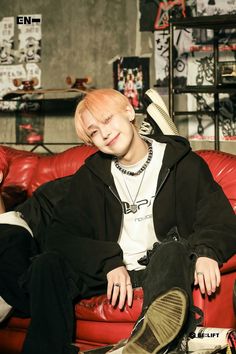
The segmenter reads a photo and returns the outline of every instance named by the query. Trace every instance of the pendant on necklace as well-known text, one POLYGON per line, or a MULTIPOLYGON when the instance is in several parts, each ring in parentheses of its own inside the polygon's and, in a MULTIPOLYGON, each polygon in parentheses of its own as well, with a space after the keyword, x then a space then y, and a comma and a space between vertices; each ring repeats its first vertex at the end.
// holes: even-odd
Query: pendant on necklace
POLYGON ((130 209, 132 213, 136 213, 138 209, 138 206, 135 204, 131 204, 130 207, 130 209))

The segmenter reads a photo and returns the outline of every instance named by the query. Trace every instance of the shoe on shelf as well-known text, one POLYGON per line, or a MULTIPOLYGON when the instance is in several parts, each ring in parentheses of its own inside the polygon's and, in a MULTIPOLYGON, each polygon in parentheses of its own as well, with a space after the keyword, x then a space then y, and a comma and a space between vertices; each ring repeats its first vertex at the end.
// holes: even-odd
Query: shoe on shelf
POLYGON ((146 103, 146 108, 149 104, 154 103, 158 106, 169 116, 169 112, 164 101, 160 95, 156 90, 152 89, 148 89, 145 93, 144 95, 144 99, 146 103))
POLYGON ((188 309, 188 296, 182 289, 174 288, 157 297, 151 304, 144 315, 137 322, 127 343, 123 349, 122 354, 132 354, 136 353, 143 354, 152 354, 168 352, 174 345, 175 339, 179 344, 180 338, 180 333, 186 321, 188 309))
POLYGON ((147 107, 147 111, 149 115, 155 122, 159 127, 163 134, 168 135, 179 135, 179 133, 176 126, 173 121, 167 113, 160 107, 154 103, 152 103, 147 107))
POLYGON ((5 302, 5 301, 0 295, 0 323, 9 315, 12 309, 12 306, 11 306, 5 302))
POLYGON ((166 135, 180 135, 173 121, 170 116, 167 108, 163 100, 156 90, 150 89, 145 92, 145 99, 148 103, 147 110, 147 117, 143 121, 138 132, 142 135, 149 135, 160 134, 161 132, 166 135))

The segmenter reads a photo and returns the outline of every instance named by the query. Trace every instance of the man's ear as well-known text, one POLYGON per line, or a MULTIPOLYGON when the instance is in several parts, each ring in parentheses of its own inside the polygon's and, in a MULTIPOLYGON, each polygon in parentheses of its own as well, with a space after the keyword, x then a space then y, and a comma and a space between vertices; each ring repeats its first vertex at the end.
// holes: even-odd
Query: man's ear
POLYGON ((131 105, 127 105, 126 109, 126 113, 127 112, 129 117, 129 121, 131 122, 135 120, 135 113, 134 109, 131 105))

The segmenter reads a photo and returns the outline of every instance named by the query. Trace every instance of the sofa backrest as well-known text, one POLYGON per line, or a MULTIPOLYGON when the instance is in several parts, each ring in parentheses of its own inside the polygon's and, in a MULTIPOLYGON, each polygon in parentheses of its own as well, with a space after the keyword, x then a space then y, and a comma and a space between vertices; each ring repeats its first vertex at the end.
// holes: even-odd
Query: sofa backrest
POLYGON ((231 154, 217 151, 213 150, 200 150, 195 152, 202 157, 208 165, 215 180, 222 188, 234 210, 236 214, 236 155, 231 154))
MULTIPOLYGON (((40 155, 32 152, 28 152, 4 146, 0 146, 0 170, 2 170, 5 176, 2 188, 3 194, 8 201, 9 209, 14 203, 15 193, 21 191, 27 196, 31 196, 34 191, 42 184, 48 181, 75 173, 81 166, 84 162, 86 158, 97 150, 93 147, 82 145, 68 149, 64 152, 48 156, 40 155)), ((208 164, 215 180, 220 184, 229 200, 236 214, 236 155, 210 150, 196 151, 208 164)))
POLYGON ((1 187, 2 194, 7 210, 14 208, 18 204, 24 201, 28 196, 29 198, 37 188, 44 183, 55 179, 73 174, 79 169, 84 162, 86 158, 96 151, 95 147, 85 146, 78 146, 68 149, 61 153, 47 156, 3 146, 0 146, 0 171, 3 171, 4 177, 3 183, 1 187))

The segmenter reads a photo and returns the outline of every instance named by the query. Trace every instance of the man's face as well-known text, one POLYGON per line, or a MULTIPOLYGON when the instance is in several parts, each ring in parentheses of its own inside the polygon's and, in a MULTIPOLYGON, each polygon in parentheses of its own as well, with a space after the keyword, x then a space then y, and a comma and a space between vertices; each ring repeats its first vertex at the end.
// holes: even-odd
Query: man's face
POLYGON ((117 113, 112 114, 109 116, 105 117, 104 121, 99 121, 87 110, 82 114, 82 118, 87 132, 91 139, 94 145, 101 151, 107 154, 110 154, 119 157, 124 156, 128 151, 130 147, 134 134, 135 127, 131 122, 134 118, 134 114, 131 107, 127 107, 125 111, 117 113))

